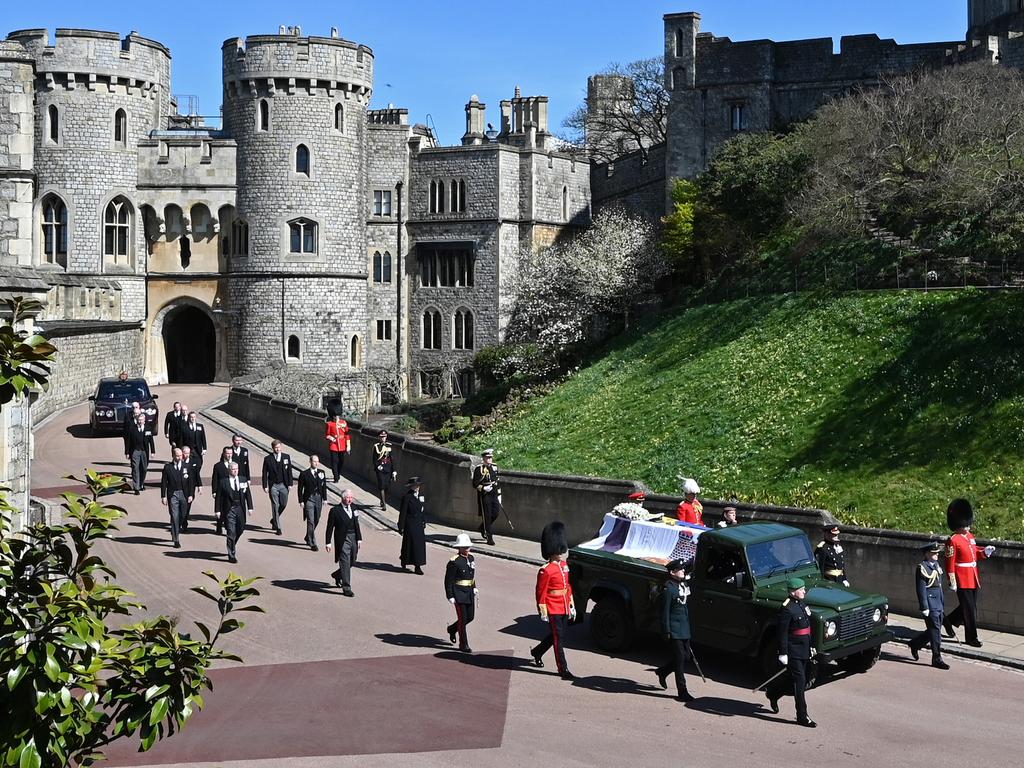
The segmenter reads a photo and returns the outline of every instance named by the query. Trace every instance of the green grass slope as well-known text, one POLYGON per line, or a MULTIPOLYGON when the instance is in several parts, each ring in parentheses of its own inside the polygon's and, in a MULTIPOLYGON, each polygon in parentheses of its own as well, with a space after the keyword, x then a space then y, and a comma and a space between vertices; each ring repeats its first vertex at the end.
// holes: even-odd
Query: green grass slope
POLYGON ((976 503, 979 535, 1024 540, 1024 364, 1024 295, 959 291, 943 293, 891 293, 834 297, 788 296, 745 300, 678 312, 616 341, 602 357, 546 396, 535 400, 485 434, 471 436, 456 446, 471 453, 493 445, 498 463, 506 468, 637 479, 659 492, 677 493, 680 475, 698 478, 705 496, 828 508, 847 523, 922 531, 945 531, 944 510, 950 498, 963 494, 976 503))

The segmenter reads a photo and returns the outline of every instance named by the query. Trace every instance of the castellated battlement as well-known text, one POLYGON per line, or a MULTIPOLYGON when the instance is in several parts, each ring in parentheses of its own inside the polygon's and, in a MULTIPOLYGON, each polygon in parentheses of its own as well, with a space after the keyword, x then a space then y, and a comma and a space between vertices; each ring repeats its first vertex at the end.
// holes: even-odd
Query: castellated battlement
POLYGON ((284 33, 275 35, 259 35, 226 40, 222 46, 224 87, 227 96, 271 96, 281 89, 291 93, 300 89, 310 93, 323 93, 332 98, 338 91, 343 98, 354 98, 363 104, 368 103, 372 92, 374 57, 369 47, 336 37, 304 37, 293 34, 284 33))
POLYGON ((390 107, 381 109, 367 111, 367 119, 369 124, 376 125, 408 126, 408 109, 390 107))
POLYGON ((7 39, 21 44, 35 60, 37 71, 47 88, 62 87, 93 87, 98 83, 121 83, 131 88, 150 93, 160 86, 167 90, 169 86, 171 53, 166 46, 132 32, 122 38, 117 32, 57 28, 52 46, 47 29, 20 30, 10 33, 7 39))

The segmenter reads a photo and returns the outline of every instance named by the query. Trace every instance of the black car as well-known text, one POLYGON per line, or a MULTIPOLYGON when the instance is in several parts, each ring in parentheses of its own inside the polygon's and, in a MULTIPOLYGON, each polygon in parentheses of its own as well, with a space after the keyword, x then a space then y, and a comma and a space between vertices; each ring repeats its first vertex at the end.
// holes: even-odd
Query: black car
POLYGON ((126 416, 132 411, 132 403, 138 402, 142 411, 146 416, 146 425, 156 433, 159 413, 155 401, 158 397, 152 394, 145 380, 140 378, 120 379, 116 377, 100 378, 95 395, 88 397, 92 403, 90 415, 90 425, 94 434, 105 434, 122 433, 126 416))

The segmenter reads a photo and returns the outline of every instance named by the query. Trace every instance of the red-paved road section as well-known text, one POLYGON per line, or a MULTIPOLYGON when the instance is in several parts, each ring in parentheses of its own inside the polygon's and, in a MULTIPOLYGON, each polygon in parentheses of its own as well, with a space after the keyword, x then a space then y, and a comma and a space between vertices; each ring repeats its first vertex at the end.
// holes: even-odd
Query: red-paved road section
MULTIPOLYGON (((356 598, 344 598, 331 580, 332 558, 322 547, 315 554, 302 544, 304 529, 293 489, 279 538, 269 529, 269 499, 257 488, 251 526, 238 546, 239 564, 226 563, 224 540, 214 534, 209 495, 198 498, 181 550, 171 548, 167 514, 156 489, 161 461, 170 454, 160 437, 148 489, 140 496, 113 496, 129 513, 103 551, 123 584, 135 591, 150 612, 178 616, 183 631, 191 631, 191 619, 210 621, 212 604, 187 589, 206 580, 202 570, 261 577, 263 615, 243 614, 249 625, 228 637, 227 648, 245 658, 242 665, 226 663, 214 671, 215 690, 207 694, 207 706, 180 733, 140 756, 129 743, 112 749, 110 765, 245 766, 303 768, 366 766, 371 759, 392 766, 516 766, 550 764, 565 766, 774 766, 778 765, 885 766, 937 761, 953 765, 1024 766, 1020 718, 1024 708, 1024 674, 956 659, 948 673, 911 661, 905 648, 888 645, 879 664, 866 675, 833 676, 808 693, 809 708, 819 727, 812 731, 793 725, 793 700, 784 698, 780 715, 773 715, 752 688, 761 681, 743 660, 699 649, 707 683, 689 674, 689 689, 699 700, 684 707, 659 687, 651 668, 664 661, 667 648, 652 639, 627 655, 612 657, 595 649, 583 624, 570 630, 567 654, 577 680, 571 684, 556 677, 550 654, 545 669, 530 667, 528 651, 544 631, 533 606, 534 567, 481 556, 477 558, 480 593, 476 621, 468 627, 475 654, 464 657, 449 645, 445 628, 454 615, 443 594, 442 574, 451 550, 430 546, 424 577, 398 568, 399 537, 366 521, 359 565, 352 574, 356 598)), ((62 413, 37 431, 33 484, 48 497, 57 497, 85 466, 120 472, 128 470, 119 438, 89 438, 85 405, 62 413)), ((195 409, 222 397, 225 389, 190 385, 158 388, 162 411, 179 398, 195 409)), ((208 422, 211 449, 204 475, 229 436, 208 422)), ((370 504, 372 495, 354 485, 359 500, 370 504)), ((251 465, 257 474, 263 457, 254 451, 251 465)))

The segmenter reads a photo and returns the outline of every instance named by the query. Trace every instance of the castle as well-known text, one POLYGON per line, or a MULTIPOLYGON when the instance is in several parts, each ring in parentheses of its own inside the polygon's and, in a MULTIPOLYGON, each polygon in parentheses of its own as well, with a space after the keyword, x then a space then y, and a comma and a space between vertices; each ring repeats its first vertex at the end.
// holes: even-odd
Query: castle
POLYGON ((548 99, 520 95, 500 103, 500 129, 489 129, 485 105, 474 95, 466 105, 466 130, 460 146, 441 147, 430 128, 409 124, 407 109, 369 109, 375 79, 373 50, 338 36, 303 36, 300 28, 282 27, 277 34, 232 38, 223 43, 223 127, 215 129, 177 105, 171 89, 171 54, 163 44, 138 35, 73 29, 15 31, 0 43, 0 291, 39 297, 45 306, 35 322, 60 348, 50 390, 35 407, 35 418, 85 398, 100 377, 124 369, 153 383, 211 381, 258 373, 274 362, 331 375, 351 407, 391 395, 437 395, 442 384, 465 393, 474 388, 469 364, 476 350, 501 339, 501 282, 514 271, 520 248, 537 248, 590 221, 589 164, 557 150, 548 126, 548 99))
MULTIPOLYGON (((720 144, 745 131, 781 131, 788 125, 808 119, 826 101, 841 96, 858 87, 875 85, 883 77, 979 60, 1024 69, 1024 5, 1018 0, 967 0, 967 35, 961 40, 905 45, 870 34, 841 37, 839 53, 834 52, 832 38, 777 42, 770 40, 733 41, 701 30, 701 14, 689 12, 664 15, 665 90, 669 93, 665 142, 641 149, 626 141, 625 151, 612 161, 592 165, 592 190, 595 207, 617 202, 654 217, 664 215, 674 178, 693 178, 705 169, 720 144)), ((623 98, 623 85, 617 78, 598 75, 588 82, 588 103, 601 107, 623 98)))

